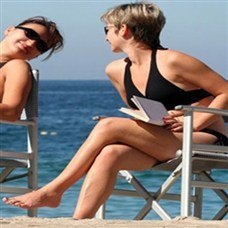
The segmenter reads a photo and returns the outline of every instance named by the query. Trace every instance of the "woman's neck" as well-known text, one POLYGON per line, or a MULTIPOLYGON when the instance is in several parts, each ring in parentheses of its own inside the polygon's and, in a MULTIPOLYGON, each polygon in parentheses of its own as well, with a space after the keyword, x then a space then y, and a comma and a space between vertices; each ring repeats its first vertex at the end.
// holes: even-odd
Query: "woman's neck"
POLYGON ((149 46, 141 42, 138 42, 134 40, 128 40, 130 41, 126 42, 125 43, 122 47, 122 51, 127 54, 129 59, 132 63, 133 64, 140 66, 144 64, 146 62, 144 61, 148 61, 148 59, 150 59, 152 49, 151 51, 151 48, 149 46))
POLYGON ((148 48, 136 47, 128 46, 130 47, 126 47, 124 51, 128 56, 129 60, 133 63, 131 64, 139 65, 139 66, 144 64, 149 59, 150 59, 151 54, 152 50, 148 48))
POLYGON ((7 52, 4 47, 4 43, 2 40, 0 43, 0 62, 7 62, 12 59, 9 55, 8 53, 7 55, 7 52))

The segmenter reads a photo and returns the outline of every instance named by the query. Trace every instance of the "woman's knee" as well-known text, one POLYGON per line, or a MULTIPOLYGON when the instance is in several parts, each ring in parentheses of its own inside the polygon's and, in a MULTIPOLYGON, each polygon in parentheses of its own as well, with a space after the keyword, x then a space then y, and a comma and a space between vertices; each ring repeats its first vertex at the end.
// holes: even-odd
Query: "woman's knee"
POLYGON ((95 128, 98 130, 106 130, 107 128, 109 129, 114 127, 118 121, 119 118, 113 117, 109 117, 107 118, 101 119, 97 124, 95 128))
POLYGON ((122 151, 118 149, 118 145, 108 145, 104 147, 97 157, 95 162, 98 166, 99 167, 107 168, 111 168, 113 169, 117 168, 119 161, 120 163, 121 158, 123 155, 123 151, 122 151))
POLYGON ((97 125, 95 126, 94 130, 94 134, 96 135, 100 135, 101 137, 105 137, 114 139, 118 140, 117 139, 122 136, 120 135, 123 133, 124 129, 125 128, 121 127, 120 122, 122 122, 124 121, 123 118, 113 117, 108 117, 110 118, 105 118, 99 121, 97 125))

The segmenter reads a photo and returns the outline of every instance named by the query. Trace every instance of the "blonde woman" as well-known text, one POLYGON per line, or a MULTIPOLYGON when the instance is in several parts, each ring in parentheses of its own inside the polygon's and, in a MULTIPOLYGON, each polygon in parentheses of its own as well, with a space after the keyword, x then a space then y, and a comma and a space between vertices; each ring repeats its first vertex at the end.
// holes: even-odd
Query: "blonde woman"
MULTIPOLYGON (((176 151, 182 146, 182 121, 179 113, 172 111, 177 104, 185 104, 215 108, 227 109, 228 103, 228 84, 222 77, 198 60, 180 52, 166 49, 160 45, 159 36, 165 22, 165 18, 161 10, 155 5, 151 3, 133 3, 117 6, 107 11, 101 18, 106 24, 105 31, 107 40, 113 52, 124 52, 128 57, 110 63, 106 69, 106 73, 120 94, 124 102, 131 107, 136 108, 130 99, 134 95, 144 97, 162 102, 170 111, 170 115, 164 118, 166 125, 162 127, 149 124, 133 119, 116 117, 106 118, 99 121, 86 140, 65 169, 58 177, 42 188, 32 193, 4 200, 6 203, 23 208, 41 207, 42 206, 57 207, 65 190, 86 174, 85 178, 73 217, 77 219, 92 218, 98 209, 109 197, 114 187, 119 170, 146 170, 158 163, 175 157, 176 151)), ((227 139, 224 135, 224 122, 220 117, 209 114, 196 114, 194 124, 194 142, 198 143, 219 144, 227 144, 227 139)))
POLYGON ((63 46, 63 39, 57 28, 56 24, 44 17, 39 16, 37 17, 29 18, 15 26, 8 27, 4 33, 4 37, 0 44, 0 120, 15 121, 20 117, 23 108, 27 100, 31 87, 31 68, 27 61, 37 57, 49 51, 49 53, 46 59, 63 46))

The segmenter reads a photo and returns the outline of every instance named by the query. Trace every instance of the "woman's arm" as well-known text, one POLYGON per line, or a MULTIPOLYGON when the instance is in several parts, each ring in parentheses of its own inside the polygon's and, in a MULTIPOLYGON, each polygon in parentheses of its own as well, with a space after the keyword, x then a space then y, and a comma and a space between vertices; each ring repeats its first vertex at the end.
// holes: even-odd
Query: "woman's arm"
POLYGON ((16 59, 17 60, 12 60, 8 62, 5 66, 4 73, 5 71, 5 79, 3 95, 2 100, 0 104, 0 118, 1 120, 12 121, 16 121, 20 116, 28 97, 31 87, 31 71, 29 66, 26 62, 22 60, 16 59))
MULTIPOLYGON (((210 103, 208 107, 213 108, 225 109, 226 111, 228 108, 228 82, 210 68, 200 61, 194 58, 176 51, 171 62, 172 67, 177 77, 184 83, 189 83, 197 87, 197 88, 201 88, 207 91, 213 95, 214 99, 210 103)), ((198 131, 208 126, 218 119, 218 116, 212 114, 200 113, 196 113, 194 117, 194 130, 198 131)))
POLYGON ((119 93, 123 101, 127 104, 126 94, 124 86, 124 72, 126 64, 123 58, 119 60, 115 61, 108 64, 105 71, 107 75, 111 81, 112 83, 119 93))

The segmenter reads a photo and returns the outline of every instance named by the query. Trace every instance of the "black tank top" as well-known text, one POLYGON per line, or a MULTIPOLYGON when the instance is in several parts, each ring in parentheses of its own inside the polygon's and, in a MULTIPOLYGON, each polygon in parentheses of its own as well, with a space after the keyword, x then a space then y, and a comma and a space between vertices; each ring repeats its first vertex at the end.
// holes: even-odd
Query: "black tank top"
POLYGON ((134 109, 138 109, 135 105, 131 100, 133 95, 150 99, 158 101, 164 104, 167 110, 171 110, 175 108, 175 106, 180 105, 188 105, 198 101, 206 97, 211 96, 211 94, 206 91, 202 89, 198 89, 189 91, 185 91, 182 89, 176 86, 164 78, 160 73, 157 67, 156 60, 156 51, 158 50, 153 50, 152 52, 150 69, 149 76, 146 87, 146 92, 145 96, 140 92, 132 82, 130 69, 131 65, 130 59, 127 64, 125 69, 124 82, 128 105, 134 109))

